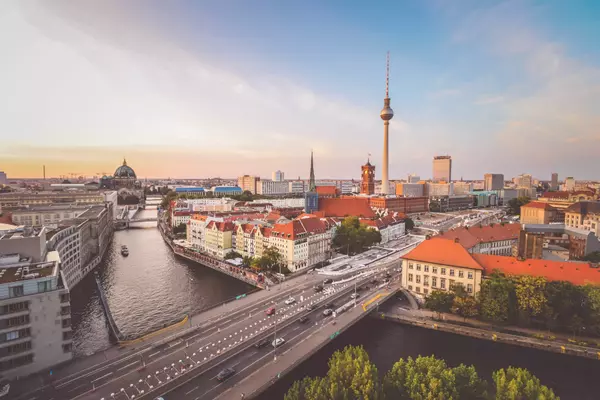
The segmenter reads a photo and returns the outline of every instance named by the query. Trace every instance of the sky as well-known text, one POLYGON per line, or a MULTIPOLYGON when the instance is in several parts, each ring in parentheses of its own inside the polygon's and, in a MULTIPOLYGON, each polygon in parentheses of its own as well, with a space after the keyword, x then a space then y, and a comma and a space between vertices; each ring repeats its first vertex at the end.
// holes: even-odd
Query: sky
POLYGON ((216 0, 192 1, 53 0, 49 1, 5 0, 0 3, 0 139, 0 168, 11 177, 40 177, 45 164, 48 176, 112 174, 125 156, 139 177, 234 177, 244 174, 270 177, 273 170, 284 170, 286 178, 309 177, 310 150, 314 150, 316 178, 360 178, 360 166, 370 157, 380 179, 384 127, 379 117, 385 94, 386 51, 390 52, 390 96, 395 115, 390 124, 390 179, 401 179, 412 173, 431 178, 433 156, 449 154, 453 159, 453 179, 482 179, 484 173, 504 173, 506 178, 528 172, 541 179, 550 179, 551 171, 578 179, 600 179, 597 166, 600 144, 600 7, 597 0, 499 1, 477 0, 401 0, 373 2, 345 1, 216 0))

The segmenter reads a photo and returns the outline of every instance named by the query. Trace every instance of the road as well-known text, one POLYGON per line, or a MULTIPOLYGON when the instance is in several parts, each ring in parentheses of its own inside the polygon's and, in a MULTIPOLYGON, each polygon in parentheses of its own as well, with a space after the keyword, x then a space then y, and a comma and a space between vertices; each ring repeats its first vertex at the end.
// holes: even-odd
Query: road
MULTIPOLYGON (((245 378, 272 360, 276 355, 286 351, 292 347, 321 325, 332 322, 333 316, 324 316, 323 311, 328 303, 334 303, 336 308, 350 301, 355 287, 351 282, 328 294, 311 294, 302 304, 298 304, 282 311, 283 315, 277 318, 278 327, 275 333, 274 320, 265 319, 261 328, 264 332, 247 341, 240 349, 213 364, 206 363, 206 367, 200 365, 195 373, 182 383, 175 382, 168 384, 161 390, 153 394, 162 396, 165 400, 176 399, 182 399, 205 400, 214 398, 245 378), (254 345, 266 337, 271 342, 275 337, 284 338, 286 342, 276 350, 270 345, 257 349, 254 345), (216 378, 219 372, 225 368, 232 368, 237 372, 224 382, 219 382, 216 378), (310 319, 305 323, 300 323, 299 318, 306 316, 310 319), (315 307, 311 311, 305 308, 305 304, 311 304, 315 307)), ((362 280, 361 284, 356 286, 360 289, 361 296, 357 301, 358 307, 362 298, 367 298, 371 292, 377 290, 374 285, 369 291, 365 289, 366 282, 373 277, 362 280)), ((163 373, 158 373, 159 378, 162 382, 167 376, 163 373)), ((124 394, 122 399, 128 399, 124 394)), ((255 329, 254 325, 248 328, 255 329)), ((118 400, 122 397, 114 397, 118 400)))

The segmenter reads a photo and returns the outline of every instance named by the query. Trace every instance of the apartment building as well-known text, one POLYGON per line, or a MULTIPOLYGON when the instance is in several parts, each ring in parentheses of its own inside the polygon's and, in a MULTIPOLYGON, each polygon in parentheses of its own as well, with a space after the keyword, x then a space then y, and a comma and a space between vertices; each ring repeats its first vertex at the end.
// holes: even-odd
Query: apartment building
POLYGON ((392 240, 400 237, 406 234, 404 217, 388 215, 381 218, 373 219, 361 219, 360 222, 371 227, 371 228, 379 231, 381 235, 381 240, 380 244, 384 244, 392 240))
POLYGON ((484 175, 484 190, 489 191, 496 190, 500 190, 504 188, 504 175, 502 174, 497 174, 489 173, 484 175))
POLYGON ((548 224, 551 222, 556 222, 558 219, 558 213, 556 209, 548 203, 538 201, 534 201, 521 206, 520 221, 523 224, 548 224))
POLYGON ((57 192, 53 191, 35 192, 20 192, 0 193, 0 207, 5 208, 16 208, 28 205, 35 206, 57 204, 102 204, 106 201, 103 192, 95 191, 85 191, 67 191, 57 192))
POLYGON ((57 227, 61 221, 76 218, 89 209, 89 206, 83 205, 52 205, 48 206, 30 206, 17 209, 11 212, 12 222, 16 225, 23 226, 42 227, 40 226, 57 227))
POLYGON ((491 224, 486 226, 463 227, 450 230, 439 234, 436 238, 441 238, 453 240, 460 244, 471 254, 486 254, 511 256, 513 247, 518 243, 521 229, 521 224, 491 224))
POLYGON ((204 252, 216 258, 223 259, 225 255, 233 250, 233 242, 234 224, 231 222, 220 222, 212 221, 206 224, 204 242, 204 252))
POLYGON ((426 296, 434 290, 450 290, 454 284, 461 284, 469 294, 473 295, 479 292, 483 268, 475 261, 471 255, 458 241, 438 238, 433 237, 426 240, 402 257, 402 285, 409 290, 417 294, 426 296))
POLYGON ((38 247, 36 241, 28 240, 32 237, 39 237, 39 232, 35 231, 29 236, 16 232, 0 236, 0 243, 9 242, 17 247, 28 250, 23 253, 7 253, 4 249, 0 250, 0 373, 7 378, 12 379, 40 371, 72 359, 72 341, 71 316, 69 290, 65 285, 60 272, 60 257, 56 251, 46 252, 38 247))
POLYGON ((597 237, 600 236, 600 202, 596 201, 586 201, 582 202, 578 202, 568 207, 565 211, 565 225, 568 227, 577 228, 593 232, 597 237))
POLYGON ((285 195, 290 193, 290 187, 289 183, 285 181, 269 180, 259 180, 256 185, 256 193, 263 195, 274 196, 278 196, 285 195))
POLYGON ((420 183, 396 183, 396 189, 395 193, 399 196, 410 197, 420 197, 424 196, 424 184, 420 183))
POLYGON ((247 175, 243 175, 243 176, 238 177, 238 187, 243 191, 248 191, 252 193, 252 194, 256 194, 257 192, 258 182, 260 182, 260 177, 247 175))
POLYGON ((451 174, 452 172, 452 160, 451 156, 447 155, 448 156, 438 156, 434 157, 433 162, 433 181, 440 181, 451 182, 452 178, 451 174))

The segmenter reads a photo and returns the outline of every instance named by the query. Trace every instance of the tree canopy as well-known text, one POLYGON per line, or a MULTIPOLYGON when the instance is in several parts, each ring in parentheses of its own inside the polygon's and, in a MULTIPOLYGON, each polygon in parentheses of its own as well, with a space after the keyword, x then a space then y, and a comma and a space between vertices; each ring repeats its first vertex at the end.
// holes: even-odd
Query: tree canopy
POLYGON ((508 214, 513 215, 520 215, 520 208, 531 201, 532 200, 528 197, 523 196, 523 197, 514 198, 508 201, 508 214))
POLYGON ((359 400, 385 399, 394 400, 484 400, 488 399, 509 400, 541 399, 548 400, 558 399, 552 390, 541 384, 539 380, 526 369, 516 368, 501 369, 493 373, 493 385, 489 385, 487 381, 479 377, 475 367, 462 364, 450 368, 445 361, 434 356, 401 359, 394 364, 380 382, 376 366, 371 362, 365 350, 361 347, 348 346, 341 351, 336 351, 329 361, 329 368, 325 377, 306 377, 291 386, 285 396, 284 400, 359 400))
POLYGON ((341 224, 336 230, 332 243, 339 251, 345 254, 356 254, 362 252, 373 245, 381 242, 381 236, 380 232, 361 223, 358 217, 348 217, 343 220, 341 224))

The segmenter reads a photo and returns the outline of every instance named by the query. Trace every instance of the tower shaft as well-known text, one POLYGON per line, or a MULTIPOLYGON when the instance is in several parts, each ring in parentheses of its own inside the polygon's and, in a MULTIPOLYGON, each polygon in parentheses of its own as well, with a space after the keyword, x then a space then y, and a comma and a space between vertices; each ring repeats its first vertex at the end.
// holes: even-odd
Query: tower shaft
POLYGON ((381 189, 382 194, 387 195, 389 190, 388 162, 389 150, 388 146, 389 144, 389 121, 384 121, 384 136, 383 151, 382 174, 382 191, 381 189))

